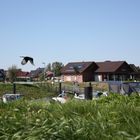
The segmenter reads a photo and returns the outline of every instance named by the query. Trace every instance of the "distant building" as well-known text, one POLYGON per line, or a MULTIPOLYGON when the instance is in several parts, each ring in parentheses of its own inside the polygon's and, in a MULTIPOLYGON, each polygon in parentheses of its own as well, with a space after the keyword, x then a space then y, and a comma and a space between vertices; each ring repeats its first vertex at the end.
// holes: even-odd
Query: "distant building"
POLYGON ((94 73, 97 69, 98 67, 96 63, 94 62, 71 62, 69 63, 65 66, 63 67, 61 72, 62 74, 62 79, 63 81, 78 82, 83 82, 94 81, 95 79, 94 73))
POLYGON ((130 64, 130 66, 133 70, 133 72, 131 74, 132 77, 130 78, 133 80, 140 80, 140 68, 135 66, 134 64, 130 64))
POLYGON ((50 79, 53 77, 54 77, 54 73, 51 71, 46 71, 45 74, 45 78, 50 79))
POLYGON ((130 65, 125 61, 106 61, 102 62, 71 62, 64 66, 61 72, 62 73, 62 77, 63 81, 71 81, 84 82, 95 81, 99 82, 100 81, 123 81, 136 78, 137 73, 138 72, 134 70, 131 65, 130 65))
POLYGON ((29 72, 22 71, 20 68, 18 71, 17 69, 16 76, 16 81, 30 81, 30 77, 28 76, 29 74, 29 72))
POLYGON ((4 69, 0 69, 0 82, 4 82, 5 81, 5 77, 6 77, 4 69))
POLYGON ((106 61, 102 62, 96 62, 96 64, 97 64, 99 68, 95 71, 95 81, 124 81, 130 79, 131 75, 134 71, 126 61, 106 61))
POLYGON ((38 81, 39 79, 40 74, 44 72, 44 68, 38 68, 35 70, 31 70, 29 74, 27 75, 34 81, 38 81))

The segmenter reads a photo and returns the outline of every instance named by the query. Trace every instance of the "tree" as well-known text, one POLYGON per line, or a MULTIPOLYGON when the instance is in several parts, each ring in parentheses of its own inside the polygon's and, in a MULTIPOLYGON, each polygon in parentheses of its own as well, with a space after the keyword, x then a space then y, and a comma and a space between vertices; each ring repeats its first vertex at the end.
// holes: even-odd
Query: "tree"
POLYGON ((10 82, 14 82, 15 81, 17 76, 16 75, 16 74, 18 70, 16 65, 12 65, 12 67, 9 67, 8 70, 8 75, 10 82))
POLYGON ((79 74, 79 70, 78 66, 74 66, 73 68, 76 75, 79 74))
POLYGON ((135 67, 137 68, 138 72, 140 72, 140 66, 135 67))
POLYGON ((61 70, 64 65, 62 64, 64 63, 58 62, 53 62, 52 65, 52 71, 53 71, 55 76, 60 76, 61 74, 61 70))
POLYGON ((47 67, 46 65, 46 70, 49 71, 51 71, 52 70, 51 63, 48 63, 47 67))
POLYGON ((39 74, 39 80, 41 81, 45 80, 44 73, 45 72, 43 72, 39 74))
POLYGON ((6 77, 4 69, 0 69, 0 82, 4 82, 6 77))
POLYGON ((80 73, 79 68, 78 66, 75 66, 73 67, 75 75, 75 79, 77 82, 77 75, 80 73))

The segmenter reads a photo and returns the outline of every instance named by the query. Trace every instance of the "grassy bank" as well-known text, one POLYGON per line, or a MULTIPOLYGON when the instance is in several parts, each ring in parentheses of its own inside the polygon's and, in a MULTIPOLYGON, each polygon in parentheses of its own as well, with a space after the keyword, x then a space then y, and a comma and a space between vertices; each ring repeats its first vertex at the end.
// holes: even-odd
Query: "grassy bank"
MULTIPOLYGON (((29 85, 25 84, 21 85, 22 84, 16 84, 16 93, 18 93, 22 94, 25 99, 34 99, 43 98, 49 96, 56 96, 56 91, 53 87, 52 88, 50 84, 46 83, 47 84, 37 84, 29 85)), ((13 84, 8 83, 10 84, 8 84, 0 83, 0 96, 1 96, 6 93, 13 93, 13 84)))
POLYGON ((96 139, 105 140, 109 140, 140 139, 140 97, 133 95, 129 97, 117 95, 111 95, 107 97, 103 97, 99 100, 87 101, 76 101, 72 100, 64 104, 53 103, 39 102, 30 102, 26 100, 19 101, 13 102, 6 104, 0 103, 0 110, 1 111, 0 118, 0 139, 19 140, 23 139, 30 140, 42 140, 49 139, 54 140, 58 139, 63 140, 69 139, 70 140, 84 140, 86 139, 91 140, 96 139))

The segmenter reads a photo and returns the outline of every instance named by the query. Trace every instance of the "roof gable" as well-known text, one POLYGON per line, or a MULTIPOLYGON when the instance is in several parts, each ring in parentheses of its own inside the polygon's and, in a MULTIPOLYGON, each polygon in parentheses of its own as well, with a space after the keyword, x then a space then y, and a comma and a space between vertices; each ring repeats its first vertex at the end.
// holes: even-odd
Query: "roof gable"
POLYGON ((133 64, 129 64, 131 68, 132 68, 134 72, 139 72, 138 68, 133 64))
POLYGON ((81 73, 85 71, 90 65, 94 63, 96 66, 95 62, 91 61, 93 62, 72 62, 68 63, 65 67, 63 67, 61 72, 64 73, 76 73, 76 71, 79 73, 81 73))
POLYGON ((105 72, 115 72, 125 63, 127 62, 124 61, 107 61, 103 62, 96 62, 96 63, 98 66, 99 68, 95 71, 99 73, 100 71, 100 73, 105 72))
POLYGON ((38 68, 35 70, 31 70, 29 74, 30 77, 38 77, 38 75, 44 71, 44 68, 38 68))

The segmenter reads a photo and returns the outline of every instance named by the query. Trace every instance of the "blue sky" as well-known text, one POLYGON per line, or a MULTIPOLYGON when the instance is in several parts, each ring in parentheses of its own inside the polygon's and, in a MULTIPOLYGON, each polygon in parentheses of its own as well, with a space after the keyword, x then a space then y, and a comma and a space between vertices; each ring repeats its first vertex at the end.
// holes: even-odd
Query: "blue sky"
POLYGON ((111 60, 116 61, 121 60, 125 60, 129 63, 133 63, 140 66, 140 5, 140 0, 0 0, 0 53, 0 68, 6 69, 10 66, 15 65, 19 68, 26 70, 36 69, 38 67, 44 67, 43 62, 47 64, 57 61, 61 62, 65 64, 72 61, 100 61, 111 60), (35 66, 28 64, 24 66, 20 65, 21 59, 19 56, 32 56, 35 62, 35 66))

